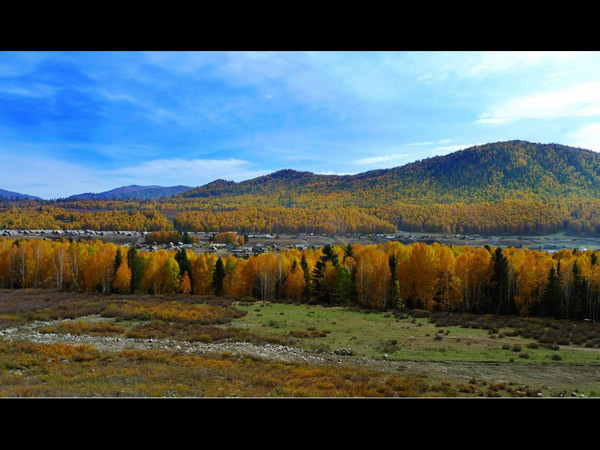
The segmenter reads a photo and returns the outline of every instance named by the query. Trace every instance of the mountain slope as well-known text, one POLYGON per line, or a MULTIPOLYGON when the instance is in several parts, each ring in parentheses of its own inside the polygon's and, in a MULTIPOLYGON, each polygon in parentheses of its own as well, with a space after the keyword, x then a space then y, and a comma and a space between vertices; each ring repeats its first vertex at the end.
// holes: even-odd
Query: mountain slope
POLYGON ((41 200, 41 198, 39 197, 26 194, 23 194, 6 190, 0 189, 0 199, 21 200, 31 199, 32 200, 41 200))
POLYGON ((118 188, 104 192, 98 193, 85 193, 71 196, 64 199, 69 201, 76 200, 84 200, 88 199, 99 200, 141 200, 163 198, 175 195, 188 191, 193 188, 186 186, 175 186, 171 187, 153 186, 146 186, 132 185, 118 188))
POLYGON ((324 175, 286 170, 237 183, 220 180, 182 194, 181 197, 215 197, 249 195, 269 195, 276 191, 286 195, 346 193, 360 193, 374 202, 373 207, 381 200, 417 203, 437 202, 448 203, 467 201, 497 201, 509 198, 526 198, 533 197, 544 199, 574 195, 590 198, 600 198, 600 153, 556 144, 539 144, 522 141, 505 141, 473 147, 446 155, 430 158, 394 168, 376 170, 347 176, 324 175))

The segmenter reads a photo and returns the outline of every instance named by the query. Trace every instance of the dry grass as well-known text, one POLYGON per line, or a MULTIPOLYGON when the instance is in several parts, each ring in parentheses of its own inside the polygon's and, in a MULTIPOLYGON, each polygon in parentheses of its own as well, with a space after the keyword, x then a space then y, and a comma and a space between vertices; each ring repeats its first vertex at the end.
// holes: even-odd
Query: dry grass
POLYGON ((244 357, 208 355, 204 356, 177 354, 158 351, 128 351, 101 353, 89 346, 45 345, 0 342, 0 397, 80 397, 93 396, 162 397, 166 396, 207 397, 237 396, 244 397, 294 397, 298 396, 321 397, 368 397, 435 396, 441 394, 419 378, 402 378, 370 370, 277 363, 244 357))
POLYGON ((125 333, 125 328, 109 323, 92 323, 80 321, 71 321, 69 322, 64 322, 58 325, 52 325, 47 327, 43 327, 38 330, 42 333, 54 333, 78 335, 89 335, 93 336, 104 335, 119 335, 125 333))
POLYGON ((229 322, 231 319, 244 316, 246 313, 234 308, 216 306, 205 304, 190 304, 177 301, 151 302, 141 302, 133 300, 123 300, 109 304, 101 314, 106 317, 113 317, 130 320, 135 319, 141 320, 154 319, 169 321, 183 322, 205 324, 221 324, 229 322))
POLYGON ((232 327, 219 327, 211 325, 201 325, 193 323, 169 322, 158 320, 151 320, 134 326, 126 332, 125 337, 143 339, 162 339, 166 338, 178 340, 183 340, 191 342, 202 342, 206 343, 222 341, 247 342, 260 345, 266 343, 284 345, 292 345, 296 342, 292 339, 278 336, 268 336, 262 337, 247 331, 232 327))

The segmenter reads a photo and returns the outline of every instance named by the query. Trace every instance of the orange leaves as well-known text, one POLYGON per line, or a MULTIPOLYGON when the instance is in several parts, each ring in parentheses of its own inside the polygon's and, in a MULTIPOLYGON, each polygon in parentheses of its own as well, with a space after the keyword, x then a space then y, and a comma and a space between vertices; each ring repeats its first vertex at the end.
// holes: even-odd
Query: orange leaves
POLYGON ((182 294, 186 295, 190 294, 191 290, 191 282, 189 277, 187 271, 185 271, 179 287, 179 292, 183 293, 182 294))
POLYGON ((300 266, 297 266, 287 277, 283 285, 284 295, 288 298, 300 300, 303 294, 305 286, 304 272, 300 266))
POLYGON ((137 301, 122 300, 111 304, 104 310, 103 315, 110 317, 121 317, 129 319, 138 319, 151 318, 160 320, 180 322, 189 322, 203 324, 216 324, 229 322, 232 317, 238 317, 246 313, 231 308, 227 308, 204 304, 193 304, 176 301, 152 302, 145 303, 137 301))
POLYGON ((126 259, 124 260, 119 267, 114 277, 112 285, 113 288, 116 292, 125 293, 129 292, 130 289, 131 277, 132 276, 131 271, 127 265, 126 259))
POLYGON ((256 208, 240 206, 233 210, 229 209, 219 210, 208 209, 182 212, 177 215, 175 222, 179 227, 191 231, 224 231, 234 229, 241 232, 261 231, 266 232, 288 232, 292 233, 301 232, 336 233, 347 232, 393 232, 397 229, 390 223, 361 208, 349 208, 341 205, 333 208, 292 208, 275 206, 256 208))
MULTIPOLYGON (((313 298, 332 303, 355 302, 364 307, 387 308, 399 299, 408 307, 432 310, 485 312, 490 310, 493 261, 488 249, 464 246, 450 247, 439 244, 428 245, 421 243, 406 245, 391 241, 385 245, 341 246, 331 249, 337 257, 338 265, 328 261, 319 269, 319 277, 315 279, 315 267, 323 253, 322 249, 300 251, 296 249, 267 253, 245 259, 229 255, 225 260, 224 293, 230 297, 269 300, 286 298, 308 300, 313 298)), ((0 239, 0 288, 54 288, 88 291, 129 293, 132 275, 126 248, 100 241, 84 241, 80 242, 0 239), (119 250, 123 258, 115 258, 119 250), (117 268, 114 261, 121 261, 117 268)), ((504 253, 508 262, 506 296, 514 300, 520 314, 531 314, 539 306, 544 294, 550 267, 560 265, 560 288, 567 300, 574 284, 573 267, 576 262, 589 294, 595 296, 600 290, 600 266, 597 255, 589 250, 576 252, 565 250, 552 254, 525 249, 505 248, 504 253)), ((174 251, 159 250, 155 252, 140 251, 136 257, 141 283, 138 289, 141 293, 212 295, 216 256, 208 253, 200 254, 188 251, 189 267, 182 276, 174 251)))

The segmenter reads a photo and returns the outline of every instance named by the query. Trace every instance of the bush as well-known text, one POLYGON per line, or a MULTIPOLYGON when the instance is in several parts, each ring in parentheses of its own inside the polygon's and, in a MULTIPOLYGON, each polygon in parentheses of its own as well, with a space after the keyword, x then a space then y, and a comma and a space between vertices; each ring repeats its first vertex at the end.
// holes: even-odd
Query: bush
POLYGON ((515 344, 512 348, 512 351, 519 352, 521 351, 521 346, 519 344, 515 344))
POLYGON ((553 354, 552 356, 552 360, 557 361, 563 360, 562 359, 561 355, 557 354, 553 354))
POLYGON ((530 355, 528 353, 522 352, 524 353, 520 353, 519 357, 522 358, 529 359, 530 355))

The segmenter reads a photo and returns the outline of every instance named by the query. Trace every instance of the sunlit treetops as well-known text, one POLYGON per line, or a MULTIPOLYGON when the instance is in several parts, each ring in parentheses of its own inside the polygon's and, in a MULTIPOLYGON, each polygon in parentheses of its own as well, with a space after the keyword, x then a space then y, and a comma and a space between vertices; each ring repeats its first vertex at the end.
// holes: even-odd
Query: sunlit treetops
POLYGON ((13 289, 28 288, 55 288, 68 290, 126 294, 130 293, 200 295, 225 295, 236 298, 268 300, 286 299, 331 304, 353 304, 370 308, 388 308, 403 307, 440 311, 551 316, 562 318, 598 320, 600 311, 600 265, 598 251, 562 250, 553 254, 525 249, 454 247, 437 244, 428 245, 421 243, 406 245, 391 241, 385 245, 347 245, 300 251, 295 249, 240 258, 231 255, 221 258, 209 253, 198 253, 188 250, 144 252, 102 241, 48 241, 39 239, 25 240, 0 238, 0 287, 13 289))
POLYGON ((537 144, 521 141, 509 141, 478 146, 394 168, 370 171, 354 175, 336 176, 286 170, 238 183, 219 180, 170 198, 134 201, 105 201, 97 200, 0 202, 0 228, 124 230, 152 231, 177 229, 181 231, 249 231, 289 233, 304 232, 342 233, 349 232, 392 232, 398 229, 404 230, 449 233, 512 234, 530 234, 566 231, 575 234, 600 235, 600 155, 595 152, 554 144, 537 144))

